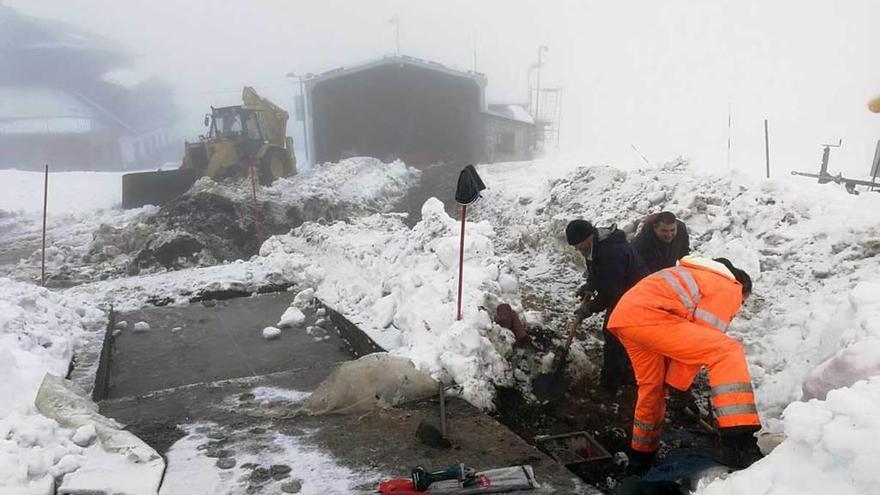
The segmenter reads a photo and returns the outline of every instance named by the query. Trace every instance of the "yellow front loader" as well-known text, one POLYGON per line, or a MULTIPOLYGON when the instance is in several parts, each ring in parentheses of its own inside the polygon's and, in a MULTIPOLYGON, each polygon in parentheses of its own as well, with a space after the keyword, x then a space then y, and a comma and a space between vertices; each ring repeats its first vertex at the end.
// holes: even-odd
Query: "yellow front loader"
POLYGON ((186 191, 200 177, 207 176, 217 180, 248 177, 251 165, 261 185, 268 185, 278 178, 296 174, 296 163, 291 139, 286 136, 287 112, 268 100, 260 96, 250 87, 244 87, 242 95, 243 105, 214 108, 205 117, 206 134, 199 137, 198 141, 185 143, 184 156, 179 170, 127 174, 123 176, 123 208, 132 208, 150 204, 161 205, 186 191))

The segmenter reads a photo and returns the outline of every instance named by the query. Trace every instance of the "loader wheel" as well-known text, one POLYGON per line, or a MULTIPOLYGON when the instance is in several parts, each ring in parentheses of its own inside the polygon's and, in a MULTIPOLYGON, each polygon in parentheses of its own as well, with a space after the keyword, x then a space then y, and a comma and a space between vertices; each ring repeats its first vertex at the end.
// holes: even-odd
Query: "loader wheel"
POLYGON ((260 184, 266 186, 271 185, 274 180, 278 178, 290 175, 290 166, 283 155, 279 150, 272 150, 267 153, 261 162, 258 176, 260 184))

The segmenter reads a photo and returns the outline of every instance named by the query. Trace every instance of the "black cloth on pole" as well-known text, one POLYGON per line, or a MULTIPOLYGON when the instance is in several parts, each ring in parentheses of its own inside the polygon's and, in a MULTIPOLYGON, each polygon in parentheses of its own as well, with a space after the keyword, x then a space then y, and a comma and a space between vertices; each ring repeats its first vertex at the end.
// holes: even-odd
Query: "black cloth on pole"
POLYGON ((471 203, 478 199, 480 192, 485 189, 485 185, 479 176, 473 165, 468 165, 461 170, 458 180, 455 196, 455 200, 460 204, 466 205, 471 203))

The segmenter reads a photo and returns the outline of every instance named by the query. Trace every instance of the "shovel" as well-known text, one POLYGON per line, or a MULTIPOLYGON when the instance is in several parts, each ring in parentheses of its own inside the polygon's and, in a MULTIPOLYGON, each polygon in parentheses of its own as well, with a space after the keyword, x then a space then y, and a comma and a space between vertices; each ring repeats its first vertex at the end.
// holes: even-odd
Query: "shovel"
MULTIPOLYGON (((570 385, 570 381, 565 372, 565 367, 569 350, 577 330, 583 320, 581 319, 576 319, 569 324, 567 338, 564 346, 554 361, 554 369, 549 372, 540 374, 534 378, 532 383, 533 387, 533 392, 540 402, 545 402, 547 401, 554 402, 563 397, 570 385)), ((583 298, 582 305, 586 304, 587 299, 583 298)))

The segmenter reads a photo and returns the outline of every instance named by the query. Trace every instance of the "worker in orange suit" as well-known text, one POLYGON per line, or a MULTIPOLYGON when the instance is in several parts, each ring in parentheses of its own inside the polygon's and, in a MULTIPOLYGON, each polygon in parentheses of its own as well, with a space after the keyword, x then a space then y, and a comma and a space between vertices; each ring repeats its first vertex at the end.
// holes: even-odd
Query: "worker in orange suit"
POLYGON ((735 467, 745 467, 761 457, 754 433, 760 429, 760 420, 756 409, 750 375, 742 345, 724 332, 752 289, 750 276, 723 258, 712 259, 686 256, 674 267, 664 269, 641 280, 620 299, 609 320, 608 330, 620 339, 632 362, 638 387, 631 442, 633 467, 636 471, 649 466, 657 452, 666 410, 665 399, 667 385, 685 392, 703 366, 707 367, 713 408, 721 438, 716 453, 720 462, 735 467))

